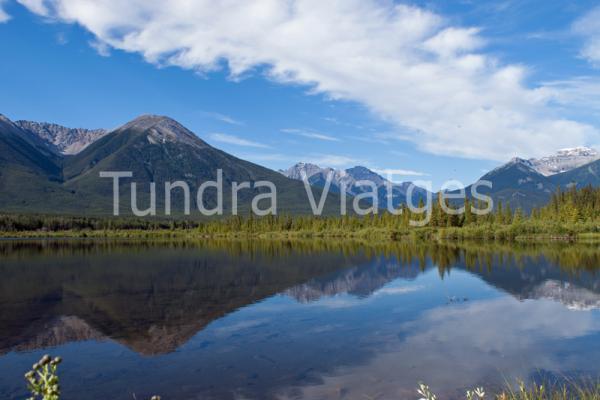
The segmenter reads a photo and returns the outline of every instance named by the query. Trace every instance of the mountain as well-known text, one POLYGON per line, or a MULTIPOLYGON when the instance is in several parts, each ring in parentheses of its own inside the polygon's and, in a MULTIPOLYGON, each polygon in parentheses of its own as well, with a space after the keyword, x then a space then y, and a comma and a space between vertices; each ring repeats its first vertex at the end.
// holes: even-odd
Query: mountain
POLYGON ((300 162, 285 170, 279 170, 280 173, 289 178, 297 180, 302 180, 304 175, 307 177, 310 184, 318 187, 325 187, 329 175, 331 175, 331 182, 330 191, 340 193, 342 186, 348 195, 355 196, 364 193, 371 192, 370 186, 363 186, 356 184, 360 181, 369 181, 374 183, 377 189, 377 196, 379 207, 383 208, 387 207, 388 197, 392 196, 392 203, 394 207, 406 202, 408 192, 410 187, 413 186, 413 202, 417 203, 419 198, 424 198, 428 195, 426 190, 417 186, 410 182, 396 183, 392 183, 375 172, 363 166, 356 166, 352 168, 341 170, 330 168, 322 168, 315 164, 300 162), (388 186, 391 186, 391 194, 388 186))
POLYGON ((551 177, 552 181, 563 190, 567 189, 573 186, 580 188, 590 185, 593 186, 600 186, 600 160, 597 160, 566 172, 551 177))
MULTIPOLYGON (((491 171, 480 178, 479 181, 488 181, 492 183, 492 189, 481 186, 477 189, 478 193, 487 195, 493 198, 495 204, 501 202, 505 205, 510 205, 512 209, 520 208, 527 211, 534 207, 543 205, 548 202, 552 194, 556 190, 556 186, 550 178, 543 175, 534 169, 531 161, 518 158, 513 158, 511 161, 491 171)), ((467 195, 471 195, 472 185, 466 188, 467 195)))
MULTIPOLYGON (((217 180, 217 169, 223 170, 224 213, 228 214, 232 207, 232 182, 270 181, 276 186, 278 212, 291 213, 307 213, 311 211, 303 183, 289 179, 274 171, 237 158, 211 146, 177 122, 167 117, 148 115, 138 118, 111 132, 104 134, 75 155, 58 154, 40 145, 40 137, 3 117, 0 121, 0 164, 3 168, 0 174, 0 211, 103 215, 113 213, 113 179, 100 178, 100 171, 132 171, 132 179, 122 179, 120 186, 121 209, 124 214, 130 214, 131 182, 137 183, 138 207, 143 210, 150 204, 150 183, 155 181, 157 214, 161 215, 164 210, 165 199, 164 182, 186 181, 190 189, 192 215, 200 215, 196 207, 196 191, 203 182, 217 180)), ((238 193, 239 213, 249 212, 251 201, 258 193, 266 192, 265 188, 242 189, 238 193)), ((173 193, 173 213, 183 214, 183 189, 174 189, 173 193)), ((216 189, 207 189, 203 198, 205 207, 212 208, 217 204, 216 189)), ((325 213, 332 213, 340 203, 339 195, 330 194, 325 204, 325 213)), ((262 210, 270 205, 269 200, 259 204, 262 210)), ((320 198, 321 189, 314 189, 316 199, 320 198)), ((31 128, 31 124, 20 124, 31 128)))
MULTIPOLYGON (((414 188, 411 200, 415 203, 429 193, 410 182, 392 183, 375 172, 362 166, 341 170, 305 163, 299 163, 279 173, 235 157, 211 146, 176 121, 164 116, 147 115, 139 117, 112 131, 67 128, 56 124, 25 121, 13 122, 0 114, 0 211, 104 215, 112 213, 113 193, 112 179, 100 178, 100 171, 130 171, 134 177, 121 180, 119 187, 122 213, 131 214, 131 182, 137 183, 137 208, 144 210, 150 203, 150 183, 155 181, 157 215, 165 210, 165 182, 185 181, 190 190, 190 209, 197 212, 196 193, 202 183, 217 180, 217 169, 223 170, 224 214, 229 214, 233 207, 232 194, 233 182, 270 181, 277 187, 278 213, 308 213, 312 212, 301 178, 306 174, 318 200, 330 174, 333 182, 324 209, 325 214, 339 213, 341 189, 346 190, 348 204, 353 201, 352 197, 371 192, 371 187, 356 184, 362 180, 374 182, 379 206, 385 208, 390 197, 394 208, 406 202, 409 189, 414 188)), ((593 149, 579 147, 560 150, 556 154, 538 159, 516 158, 486 174, 480 179, 492 182, 492 189, 480 187, 478 193, 490 195, 495 201, 528 211, 547 202, 554 191, 575 186, 600 185, 600 155, 593 149)), ((255 196, 265 192, 267 188, 251 188, 238 191, 238 207, 241 214, 247 213, 255 196)), ((184 214, 184 190, 177 188, 172 191, 173 214, 184 214)), ((212 188, 205 191, 204 207, 211 209, 217 204, 216 191, 212 188)), ((266 208, 270 202, 264 199, 260 208, 266 208)))
POLYGON ((7 169, 15 168, 27 173, 51 178, 58 178, 60 174, 59 160, 48 152, 44 152, 37 147, 37 143, 10 120, 4 116, 0 114, 0 147, 0 164, 3 168, 3 176, 7 176, 7 169))
POLYGON ((89 145, 107 134, 108 131, 101 129, 68 128, 63 126, 51 123, 26 121, 21 120, 15 122, 15 125, 39 139, 39 143, 43 145, 52 151, 57 154, 75 154, 83 150, 89 145))
MULTIPOLYGON (((588 185, 600 186, 600 153, 593 149, 585 147, 561 149, 555 154, 537 159, 514 158, 507 163, 498 167, 481 177, 478 181, 488 181, 492 183, 491 189, 481 186, 476 192, 492 196, 496 205, 500 202, 514 209, 519 208, 528 212, 534 207, 544 206, 558 188, 564 190, 574 185, 580 188, 588 185)), ((344 184, 347 194, 355 196, 370 189, 354 185, 358 180, 369 180, 375 183, 378 189, 378 200, 381 207, 385 207, 388 195, 386 187, 387 180, 376 173, 364 167, 356 167, 345 170, 338 170, 330 168, 322 168, 316 165, 307 163, 299 163, 280 173, 293 179, 301 180, 304 172, 312 186, 324 187, 328 174, 332 174, 331 190, 338 193, 344 184)), ((401 184, 394 184, 392 193, 394 207, 406 201, 407 190, 413 183, 406 182, 401 184)), ((424 197, 428 194, 423 188, 416 188, 413 201, 417 201, 420 196, 424 197)), ((466 187, 467 196, 471 194, 472 185, 466 187)))
POLYGON ((600 159, 600 153, 593 149, 586 147, 577 147, 573 148, 568 148, 560 150, 555 154, 538 159, 528 159, 533 169, 545 176, 550 176, 566 172, 600 159))
POLYGON ((2 210, 6 211, 29 210, 33 211, 45 208, 50 199, 60 202, 68 192, 60 186, 62 178, 61 158, 41 147, 35 140, 6 117, 0 114, 0 205, 2 210))
MULTIPOLYGON (((314 164, 308 163, 300 162, 285 170, 279 170, 279 172, 289 178, 297 180, 303 180, 303 173, 308 177, 309 181, 317 181, 321 179, 325 181, 327 176, 330 172, 334 174, 339 173, 341 176, 341 171, 337 171, 331 168, 322 168, 314 164)), ((333 181, 339 181, 342 177, 334 177, 333 181)))
MULTIPOLYGON (((518 207, 526 211, 546 204, 557 189, 566 190, 573 186, 580 188, 587 186, 600 186, 600 161, 595 149, 579 148, 560 150, 556 155, 542 158, 538 160, 515 158, 478 179, 492 182, 492 190, 481 188, 477 192, 490 195, 496 202, 500 201, 504 204, 508 204, 514 209, 518 207), (585 160, 596 160, 585 163, 585 160), (573 166, 584 163, 577 167, 573 166)), ((467 187, 468 194, 471 187, 467 187)))

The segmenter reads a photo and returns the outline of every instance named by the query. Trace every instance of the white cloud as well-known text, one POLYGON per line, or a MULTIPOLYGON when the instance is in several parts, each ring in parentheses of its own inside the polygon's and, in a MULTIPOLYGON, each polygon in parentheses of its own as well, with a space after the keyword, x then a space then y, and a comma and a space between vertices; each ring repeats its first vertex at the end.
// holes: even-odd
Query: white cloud
POLYGON ((422 172, 412 170, 400 169, 373 169, 373 171, 385 177, 390 180, 392 180, 391 177, 398 176, 428 176, 429 174, 422 172))
POLYGON ((350 127, 354 129, 358 129, 361 130, 365 129, 365 126, 341 120, 337 118, 333 117, 324 117, 323 120, 331 124, 342 126, 350 127))
POLYGON ((67 34, 63 32, 60 32, 56 34, 56 42, 60 45, 66 45, 69 41, 67 34))
POLYGON ((339 141, 341 140, 333 136, 311 131, 300 129, 290 128, 281 129, 281 132, 294 134, 308 138, 311 138, 326 141, 339 141))
POLYGON ((209 117, 228 124, 233 125, 242 126, 245 124, 244 123, 228 115, 223 114, 215 112, 207 111, 202 111, 201 113, 205 116, 209 117))
POLYGON ((8 1, 6 0, 0 0, 0 23, 2 23, 6 22, 11 19, 10 15, 4 10, 4 4, 8 1))
POLYGON ((248 147, 265 148, 269 148, 269 146, 258 142, 252 141, 232 135, 221 133, 213 133, 208 136, 214 141, 240 146, 248 147))
POLYGON ((237 155, 242 159, 258 163, 265 162, 283 162, 290 163, 295 162, 296 158, 284 154, 272 153, 259 153, 254 152, 250 153, 237 155))
POLYGON ((582 113, 586 115, 593 115, 600 116, 600 83, 597 78, 591 77, 580 77, 571 79, 559 81, 546 82, 543 89, 546 93, 558 106, 563 108, 565 113, 566 111, 582 113))
POLYGON ((50 11, 45 4, 47 0, 17 0, 17 2, 26 7, 32 12, 42 16, 49 17, 50 15, 50 11))
MULTIPOLYGON (((324 93, 332 98, 355 101, 365 105, 377 115, 395 125, 400 135, 410 137, 420 149, 430 153, 499 160, 506 160, 514 155, 541 156, 559 148, 585 144, 597 140, 598 130, 591 125, 557 115, 542 87, 529 88, 525 83, 528 71, 525 66, 504 64, 483 52, 485 41, 477 28, 451 26, 442 16, 418 7, 377 0, 227 0, 216 2, 209 0, 186 1, 131 0, 127 2, 108 0, 91 2, 84 0, 19 0, 31 10, 43 16, 81 25, 96 35, 97 40, 118 49, 142 54, 147 61, 161 65, 174 65, 204 73, 228 66, 232 79, 256 70, 266 70, 269 77, 277 82, 309 85, 314 93, 324 93)), ((584 55, 595 57, 596 42, 590 41, 584 55)), ((585 20, 579 25, 587 32, 585 20)))
POLYGON ((346 167, 358 165, 362 165, 367 164, 364 160, 360 160, 355 158, 339 155, 331 154, 316 154, 314 155, 310 155, 304 159, 310 163, 322 166, 333 167, 346 167))
POLYGON ((467 29, 447 28, 425 41, 424 46, 426 49, 443 57, 452 57, 459 53, 464 53, 475 50, 483 45, 483 40, 476 35, 479 33, 478 29, 473 28, 467 29))
POLYGON ((103 57, 109 57, 111 53, 110 52, 110 46, 106 43, 102 41, 96 40, 94 40, 89 42, 90 47, 92 47, 98 54, 99 55, 103 57))
POLYGON ((593 65, 600 68, 600 5, 590 11, 579 19, 573 24, 573 31, 577 34, 583 36, 585 40, 584 45, 581 51, 581 56, 587 60, 593 65))

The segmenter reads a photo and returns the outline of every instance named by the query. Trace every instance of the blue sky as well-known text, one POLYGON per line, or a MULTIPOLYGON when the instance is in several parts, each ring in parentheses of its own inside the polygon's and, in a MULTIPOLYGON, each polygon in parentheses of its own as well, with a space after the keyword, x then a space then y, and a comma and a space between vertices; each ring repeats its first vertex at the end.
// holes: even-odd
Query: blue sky
POLYGON ((542 156, 563 147, 600 145, 600 9, 594 1, 437 1, 402 2, 346 0, 325 5, 309 0, 272 1, 224 1, 217 6, 204 0, 192 4, 176 0, 165 10, 163 2, 87 2, 83 0, 0 0, 0 53, 0 112, 10 118, 57 122, 70 127, 113 128, 143 113, 169 115, 218 148, 274 169, 285 168, 301 160, 334 167, 366 166, 378 170, 397 170, 394 180, 430 179, 436 187, 446 179, 458 179, 467 184, 512 156, 542 156))

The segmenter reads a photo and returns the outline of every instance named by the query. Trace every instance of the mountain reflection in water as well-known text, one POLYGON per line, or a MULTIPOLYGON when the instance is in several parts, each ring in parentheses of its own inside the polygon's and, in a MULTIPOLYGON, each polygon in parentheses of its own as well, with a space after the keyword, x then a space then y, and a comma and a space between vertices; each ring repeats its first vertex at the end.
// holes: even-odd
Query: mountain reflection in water
POLYGON ((34 358, 45 351, 65 356, 64 383, 66 397, 93 398, 105 396, 117 399, 158 393, 167 398, 361 398, 378 395, 413 398, 416 382, 425 380, 449 397, 474 384, 500 385, 506 378, 571 375, 599 375, 600 348, 592 344, 600 338, 600 250, 593 246, 565 244, 517 246, 470 244, 456 245, 393 243, 378 245, 308 241, 113 242, 107 241, 2 241, 0 247, 0 398, 23 398, 22 374, 34 358))

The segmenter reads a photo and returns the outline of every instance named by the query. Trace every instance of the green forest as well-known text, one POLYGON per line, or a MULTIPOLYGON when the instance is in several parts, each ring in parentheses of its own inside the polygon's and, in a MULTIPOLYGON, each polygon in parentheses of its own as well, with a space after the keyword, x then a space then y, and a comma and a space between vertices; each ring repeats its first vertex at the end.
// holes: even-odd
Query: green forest
POLYGON ((476 211, 485 209, 487 205, 480 202, 473 203, 468 199, 462 204, 453 204, 439 196, 426 208, 422 200, 418 207, 427 211, 415 212, 404 206, 395 214, 385 211, 365 216, 350 215, 334 217, 296 216, 289 215, 249 216, 238 216, 200 221, 196 220, 118 217, 111 218, 67 216, 0 214, 0 230, 3 236, 158 236, 239 236, 258 235, 262 236, 333 237, 352 237, 397 239, 404 237, 452 239, 475 238, 488 240, 526 238, 542 236, 559 238, 592 237, 600 233, 600 188, 586 187, 555 192, 549 203, 543 207, 534 209, 528 214, 519 209, 514 210, 499 201, 494 204, 493 211, 484 215, 478 215, 476 211), (412 221, 423 226, 413 226, 412 221))

